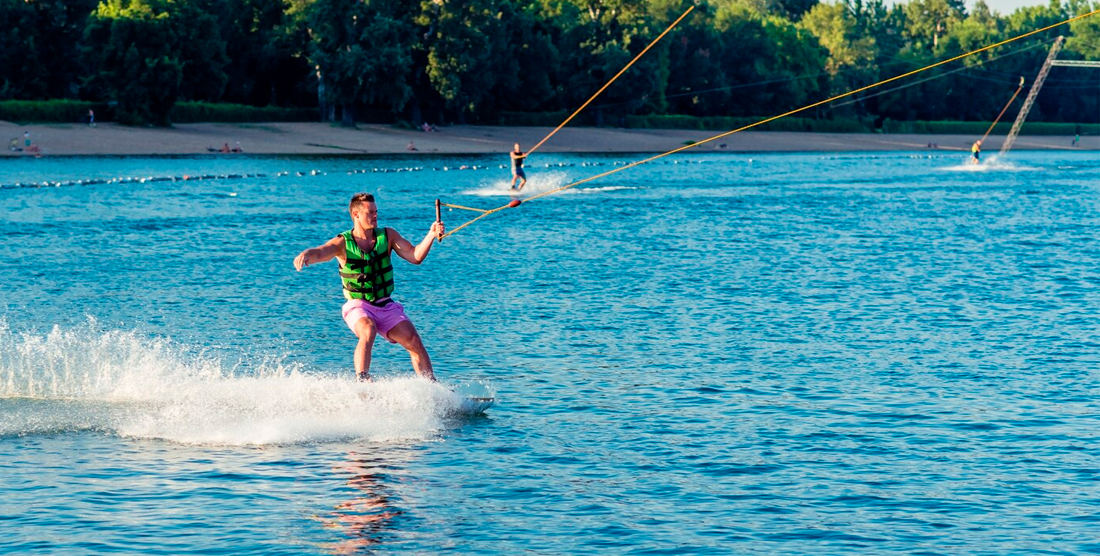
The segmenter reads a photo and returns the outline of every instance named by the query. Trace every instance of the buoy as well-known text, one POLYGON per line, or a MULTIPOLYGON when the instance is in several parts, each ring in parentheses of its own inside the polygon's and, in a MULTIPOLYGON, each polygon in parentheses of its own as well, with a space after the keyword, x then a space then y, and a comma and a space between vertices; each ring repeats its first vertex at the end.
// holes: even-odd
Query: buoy
POLYGON ((514 199, 509 202, 507 206, 510 208, 514 208, 520 206, 520 205, 522 201, 518 199, 514 199))

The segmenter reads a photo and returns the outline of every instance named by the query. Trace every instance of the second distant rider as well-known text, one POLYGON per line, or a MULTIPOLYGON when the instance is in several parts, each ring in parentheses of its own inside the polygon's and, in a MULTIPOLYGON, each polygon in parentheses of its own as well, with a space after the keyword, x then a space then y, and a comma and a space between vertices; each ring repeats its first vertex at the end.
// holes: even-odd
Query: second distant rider
POLYGON ((520 190, 525 186, 527 179, 523 167, 524 160, 527 155, 520 150, 520 145, 516 142, 510 155, 512 166, 512 173, 511 188, 515 190, 520 190), (518 187, 516 184, 516 179, 520 180, 518 187))

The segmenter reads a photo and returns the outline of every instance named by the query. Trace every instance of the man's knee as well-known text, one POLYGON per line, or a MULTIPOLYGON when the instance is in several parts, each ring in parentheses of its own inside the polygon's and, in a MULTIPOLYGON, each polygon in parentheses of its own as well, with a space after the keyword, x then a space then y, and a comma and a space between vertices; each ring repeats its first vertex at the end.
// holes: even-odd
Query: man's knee
POLYGON ((368 341, 373 339, 376 334, 376 328, 373 322, 368 318, 363 318, 356 322, 354 329, 354 332, 361 341, 366 340, 368 341))
POLYGON ((388 332, 389 338, 411 351, 416 351, 420 352, 424 351, 424 346, 421 338, 415 328, 410 321, 405 321, 400 323, 388 332))
POLYGON ((407 349, 414 352, 423 353, 426 349, 421 338, 418 333, 414 330, 408 340, 406 344, 407 349))

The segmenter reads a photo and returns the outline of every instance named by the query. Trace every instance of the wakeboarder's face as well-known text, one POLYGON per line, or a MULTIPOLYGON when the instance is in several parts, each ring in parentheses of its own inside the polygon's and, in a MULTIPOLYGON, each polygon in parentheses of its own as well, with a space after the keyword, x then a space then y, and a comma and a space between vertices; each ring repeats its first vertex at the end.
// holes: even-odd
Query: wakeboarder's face
POLYGON ((375 203, 371 202, 359 203, 359 205, 350 212, 354 223, 358 224, 363 229, 372 229, 377 227, 377 208, 375 203))

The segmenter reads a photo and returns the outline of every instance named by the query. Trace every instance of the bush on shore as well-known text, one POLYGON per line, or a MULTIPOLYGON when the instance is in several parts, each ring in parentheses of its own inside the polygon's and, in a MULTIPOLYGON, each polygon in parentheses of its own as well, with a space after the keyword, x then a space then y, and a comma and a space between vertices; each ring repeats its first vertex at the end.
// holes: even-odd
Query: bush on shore
MULTIPOLYGON (((828 120, 788 117, 752 128, 757 131, 799 131, 803 132, 916 134, 983 135, 990 125, 985 122, 933 121, 901 121, 885 120, 879 129, 874 129, 872 121, 846 118, 828 120)), ((318 121, 318 110, 310 108, 257 107, 224 103, 180 102, 171 109, 170 118, 173 123, 226 123, 305 122, 318 121)), ((113 111, 107 103, 62 99, 42 101, 28 101, 16 100, 0 101, 0 120, 18 123, 85 123, 89 110, 94 110, 97 122, 113 121, 113 111)), ((720 132, 738 129, 765 119, 746 117, 700 117, 681 115, 634 115, 622 117, 604 117, 604 126, 634 129, 683 129, 720 132)), ((1026 135, 1100 135, 1100 124, 1033 122, 1024 124, 1022 133, 1026 135)), ((565 112, 533 113, 503 112, 497 124, 507 126, 557 127, 569 114, 565 112)), ((582 113, 570 122, 570 126, 588 127, 596 125, 595 115, 582 113)), ((994 135, 1006 135, 1011 128, 1012 122, 999 122, 993 131, 994 135)))
MULTIPOLYGON (((767 118, 739 117, 705 117, 662 115, 651 115, 649 116, 629 116, 625 118, 626 127, 642 129, 694 129, 710 131, 731 131, 754 124, 767 118)), ((853 119, 820 120, 808 118, 792 118, 788 117, 750 128, 755 131, 790 131, 847 133, 874 132, 871 123, 853 119)))
POLYGON ((257 107, 234 104, 194 102, 180 102, 175 105, 169 113, 170 120, 174 123, 245 123, 268 122, 300 122, 317 121, 319 117, 317 109, 307 108, 257 107))
POLYGON ((44 101, 28 101, 16 100, 0 101, 0 120, 18 123, 79 123, 86 122, 86 118, 90 109, 95 110, 97 121, 102 121, 102 117, 107 115, 106 105, 102 103, 72 100, 59 99, 44 101))
MULTIPOLYGON (((822 119, 787 117, 754 127, 752 131, 788 131, 834 133, 872 133, 970 135, 982 136, 989 127, 989 122, 929 121, 895 121, 886 119, 878 129, 872 121, 850 118, 822 119)), ((721 132, 739 129, 765 119, 765 117, 699 117, 683 115, 635 115, 622 117, 609 117, 604 119, 605 126, 633 129, 680 129, 721 132)), ((1040 122, 1024 123, 1022 133, 1026 135, 1100 135, 1100 124, 1087 124, 1040 122)), ((563 112, 545 113, 526 113, 504 112, 497 124, 507 126, 531 126, 556 127, 569 115, 563 112)), ((999 122, 993 131, 994 135, 1007 135, 1013 122, 999 122)), ((570 122, 571 126, 589 126, 594 125, 592 116, 584 119, 582 114, 570 122)))
MULTIPOLYGON (((193 102, 176 103, 169 113, 169 119, 174 123, 233 123, 318 121, 317 109, 303 108, 259 107, 232 104, 193 102)), ((10 100, 0 102, 0 120, 18 123, 85 123, 89 109, 95 110, 96 122, 114 121, 114 112, 108 104, 87 101, 65 100, 31 101, 10 100)))
MULTIPOLYGON (((936 134, 969 135, 982 136, 989 128, 988 122, 922 121, 912 121, 902 122, 886 120, 883 125, 883 131, 888 133, 909 134, 936 134)), ((1100 124, 1086 124, 1043 122, 1024 122, 1020 134, 1027 135, 1053 135, 1070 136, 1079 133, 1083 135, 1095 135, 1100 134, 1100 124)), ((1004 136, 1008 134, 1013 122, 999 122, 990 134, 1004 136)))
MULTIPOLYGON (((765 118, 741 117, 700 117, 684 115, 631 115, 627 116, 608 116, 603 118, 603 126, 636 129, 681 129, 715 131, 725 131, 737 129, 757 122, 765 118)), ((818 120, 807 118, 785 118, 754 128, 755 130, 770 131, 856 132, 873 132, 871 123, 853 119, 818 120)), ((499 125, 512 126, 532 126, 557 127, 569 114, 564 112, 534 113, 503 112, 498 122, 499 125)), ((569 126, 596 126, 595 116, 582 113, 570 122, 569 126)))

